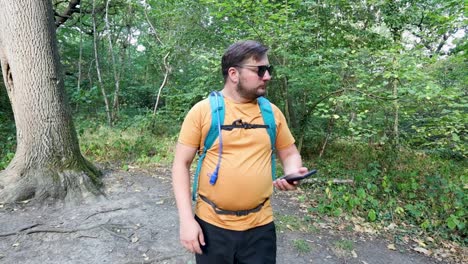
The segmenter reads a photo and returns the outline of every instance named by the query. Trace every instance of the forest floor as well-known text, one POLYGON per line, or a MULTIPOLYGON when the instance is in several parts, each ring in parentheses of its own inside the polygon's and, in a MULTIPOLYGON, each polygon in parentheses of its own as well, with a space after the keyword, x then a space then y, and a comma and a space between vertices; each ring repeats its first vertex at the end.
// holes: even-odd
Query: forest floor
MULTIPOLYGON (((106 198, 77 205, 59 206, 36 206, 26 203, 14 205, 0 205, 0 263, 46 264, 51 263, 110 263, 114 264, 147 263, 166 263, 195 264, 194 256, 183 249, 179 243, 177 210, 172 192, 169 168, 129 169, 128 171, 105 169, 104 179, 106 198)), ((311 225, 306 228, 299 222, 304 218, 297 198, 297 192, 275 192, 272 199, 278 232, 278 247, 277 264, 301 263, 402 264, 455 263, 448 260, 436 260, 414 250, 414 245, 394 245, 381 234, 370 232, 360 232, 353 228, 340 228, 340 224, 310 221, 311 225)))

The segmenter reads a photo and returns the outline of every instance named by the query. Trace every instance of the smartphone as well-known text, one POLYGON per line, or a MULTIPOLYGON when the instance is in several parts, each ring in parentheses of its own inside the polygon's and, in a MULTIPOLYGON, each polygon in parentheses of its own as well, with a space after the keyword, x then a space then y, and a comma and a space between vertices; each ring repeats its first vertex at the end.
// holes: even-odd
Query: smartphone
POLYGON ((295 181, 299 181, 311 176, 312 175, 318 172, 316 171, 318 170, 314 169, 302 175, 296 174, 289 174, 278 179, 286 179, 287 182, 291 184, 295 181))

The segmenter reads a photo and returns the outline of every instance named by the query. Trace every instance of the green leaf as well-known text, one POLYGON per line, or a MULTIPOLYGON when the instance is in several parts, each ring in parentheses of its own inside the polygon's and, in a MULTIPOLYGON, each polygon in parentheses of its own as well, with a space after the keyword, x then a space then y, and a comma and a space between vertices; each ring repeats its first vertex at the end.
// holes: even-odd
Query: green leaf
POLYGON ((447 220, 447 227, 448 225, 449 229, 454 230, 460 223, 460 222, 457 217, 458 216, 456 216, 452 214, 447 220))
POLYGON ((368 219, 372 222, 374 222, 375 221, 377 217, 376 213, 374 209, 371 209, 368 213, 368 219))

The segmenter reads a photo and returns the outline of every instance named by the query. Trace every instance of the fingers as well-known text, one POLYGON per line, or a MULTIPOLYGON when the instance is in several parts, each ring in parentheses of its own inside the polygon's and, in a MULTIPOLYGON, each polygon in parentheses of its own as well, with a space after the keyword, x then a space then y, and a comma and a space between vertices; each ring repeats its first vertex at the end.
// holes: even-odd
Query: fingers
POLYGON ((187 251, 192 252, 190 253, 202 254, 202 251, 199 242, 196 240, 192 241, 183 241, 181 242, 185 249, 186 247, 187 251))
POLYGON ((190 251, 197 254, 202 254, 202 250, 200 246, 200 244, 197 240, 197 242, 192 244, 193 246, 193 251, 190 251))
MULTIPOLYGON (((295 181, 291 183, 289 183, 284 179, 278 179, 274 181, 273 184, 277 189, 284 191, 290 191, 295 190, 297 189, 297 185, 301 182, 297 181, 295 181)), ((300 175, 302 175, 308 172, 308 169, 305 167, 302 167, 298 168, 296 173, 300 175)))
POLYGON ((205 245, 204 236, 202 231, 199 227, 198 238, 196 242, 196 243, 191 244, 194 245, 194 250, 193 252, 198 254, 202 254, 203 253, 201 247, 205 245))
POLYGON ((200 231, 198 239, 201 245, 204 246, 205 246, 205 242, 203 233, 200 229, 200 231))
POLYGON ((297 188, 297 184, 299 184, 299 182, 297 181, 295 181, 291 184, 290 184, 285 180, 283 179, 279 180, 280 179, 273 181, 274 186, 278 189, 284 191, 296 190, 297 188))
POLYGON ((188 225, 183 227, 181 226, 181 240, 180 238, 181 243, 189 252, 198 254, 202 254, 202 248, 205 244, 203 233, 201 228, 196 221, 192 221, 192 225, 188 225), (183 228, 187 226, 187 229, 183 228))
POLYGON ((308 168, 306 167, 300 167, 298 171, 300 175, 301 174, 304 174, 308 172, 308 168))

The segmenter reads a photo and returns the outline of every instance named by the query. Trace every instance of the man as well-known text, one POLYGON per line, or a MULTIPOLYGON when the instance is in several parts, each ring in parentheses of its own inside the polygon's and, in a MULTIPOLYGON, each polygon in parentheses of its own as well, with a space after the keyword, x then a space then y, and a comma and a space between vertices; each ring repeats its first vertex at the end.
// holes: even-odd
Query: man
MULTIPOLYGON (((179 214, 181 243, 187 250, 196 254, 197 263, 211 263, 215 264, 232 263, 276 263, 276 236, 272 210, 269 199, 273 191, 273 186, 280 190, 295 190, 297 182, 290 184, 284 179, 272 181, 271 152, 270 138, 265 128, 250 129, 236 128, 222 131, 222 151, 218 177, 216 184, 210 184, 210 175, 218 164, 219 137, 208 151, 202 165, 199 181, 198 196, 194 216, 192 211, 190 189, 190 166, 197 151, 203 149, 204 141, 211 124, 211 110, 209 100, 205 99, 194 106, 187 115, 183 123, 175 153, 173 168, 173 186, 179 214)), ((221 92, 225 106, 225 117, 224 124, 257 124, 265 126, 257 101, 258 97, 265 95, 267 84, 271 79, 272 73, 267 54, 268 48, 255 41, 243 41, 231 45, 224 54, 222 60, 222 71, 225 83, 221 92)), ((303 167, 300 155, 295 145, 284 116, 276 106, 272 105, 276 127, 276 147, 278 156, 282 163, 285 174, 297 173, 302 174, 307 173, 307 168, 303 167)))

